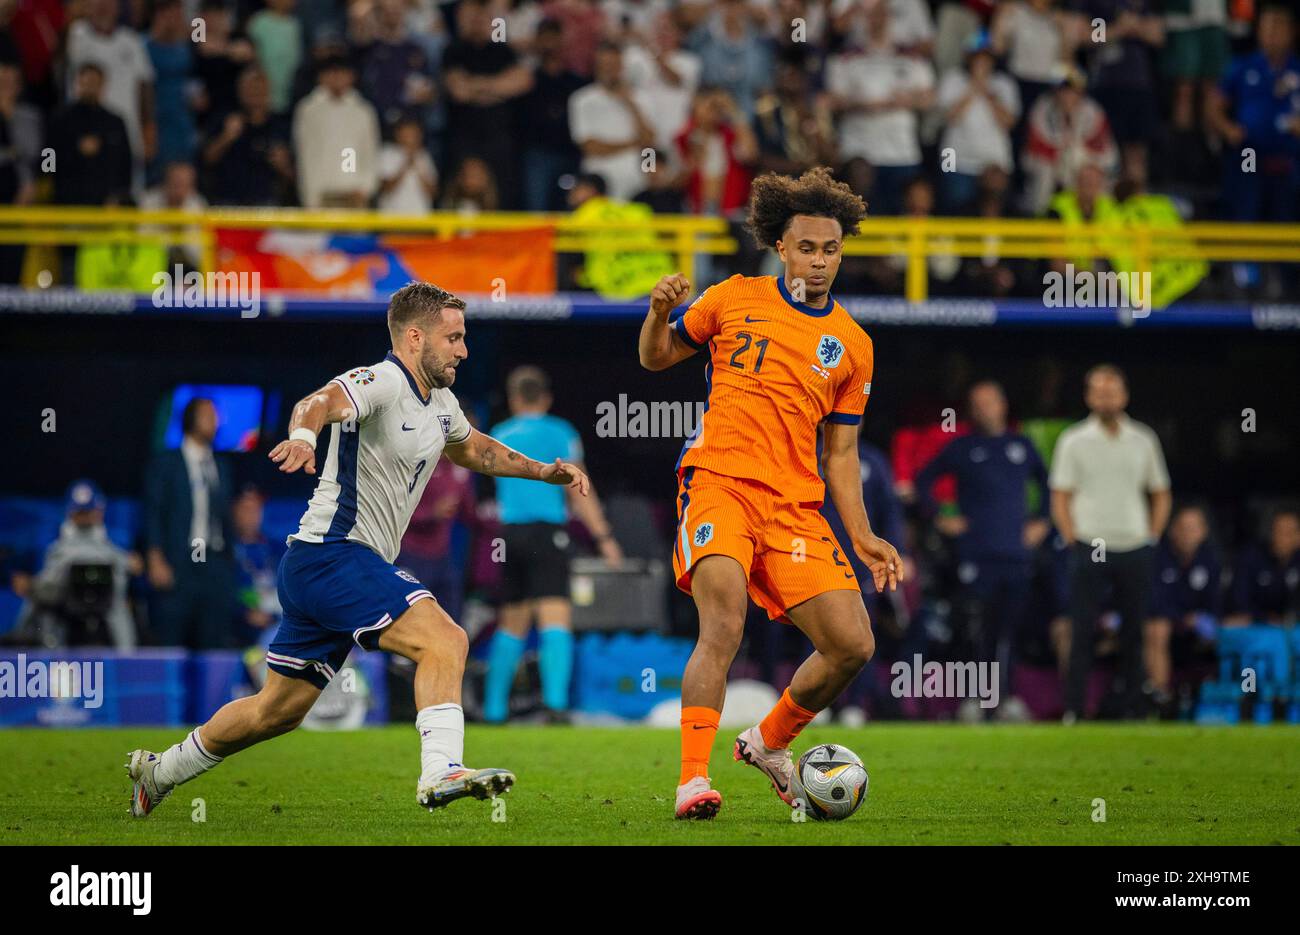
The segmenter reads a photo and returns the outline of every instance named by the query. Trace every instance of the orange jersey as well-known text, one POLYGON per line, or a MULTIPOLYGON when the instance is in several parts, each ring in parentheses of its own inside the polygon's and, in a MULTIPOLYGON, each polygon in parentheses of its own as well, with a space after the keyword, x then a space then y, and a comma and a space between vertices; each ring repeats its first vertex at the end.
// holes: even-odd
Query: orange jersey
POLYGON ((704 291, 670 326, 691 346, 709 353, 706 375, 708 395, 703 418, 683 448, 677 470, 696 467, 721 475, 758 481, 791 500, 821 503, 825 488, 818 471, 816 453, 818 425, 825 420, 858 425, 870 393, 874 360, 871 339, 834 298, 821 310, 793 300, 780 277, 736 275, 704 291))

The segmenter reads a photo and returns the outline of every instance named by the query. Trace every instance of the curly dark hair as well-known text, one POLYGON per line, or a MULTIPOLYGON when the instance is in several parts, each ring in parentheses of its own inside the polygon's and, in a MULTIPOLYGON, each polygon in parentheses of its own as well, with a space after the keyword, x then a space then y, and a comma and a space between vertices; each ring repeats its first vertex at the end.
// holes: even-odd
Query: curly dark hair
POLYGON ((771 248, 781 239, 793 218, 799 214, 832 218, 839 221, 844 237, 858 232, 859 224, 867 214, 866 202, 845 183, 835 180, 829 168, 815 167, 796 179, 773 172, 759 176, 752 184, 748 215, 745 226, 760 247, 771 248))

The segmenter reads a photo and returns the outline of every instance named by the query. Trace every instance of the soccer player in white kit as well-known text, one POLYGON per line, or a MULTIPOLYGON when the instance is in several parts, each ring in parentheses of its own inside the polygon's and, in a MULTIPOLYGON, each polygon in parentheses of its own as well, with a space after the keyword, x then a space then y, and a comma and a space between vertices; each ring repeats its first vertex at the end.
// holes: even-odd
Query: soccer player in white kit
POLYGON ((460 700, 468 637, 415 578, 393 565, 404 532, 438 458, 445 454, 453 463, 491 476, 528 478, 588 493, 589 481, 580 469, 559 459, 549 465, 532 460, 469 426, 451 389, 458 365, 466 358, 464 301, 433 285, 415 281, 393 295, 387 313, 392 350, 381 363, 349 370, 299 402, 291 415, 289 436, 269 453, 282 471, 317 474, 317 438, 329 426, 328 447, 313 496, 280 566, 278 585, 284 616, 268 652, 268 679, 258 694, 230 702, 178 744, 161 753, 133 750, 126 768, 133 782, 132 815, 147 816, 175 787, 220 764, 226 756, 296 728, 354 647, 399 653, 416 663, 414 687, 422 755, 416 801, 429 810, 468 795, 485 800, 512 787, 516 777, 505 768, 471 769, 463 764, 464 720, 460 700))

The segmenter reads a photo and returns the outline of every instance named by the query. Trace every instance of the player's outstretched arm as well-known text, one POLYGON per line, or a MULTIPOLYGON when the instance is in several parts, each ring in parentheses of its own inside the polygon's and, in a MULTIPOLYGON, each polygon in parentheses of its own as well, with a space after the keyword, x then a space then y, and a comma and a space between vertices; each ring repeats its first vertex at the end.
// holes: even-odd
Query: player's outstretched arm
POLYGON ((690 285, 687 279, 679 273, 662 277, 651 291, 649 310, 640 334, 638 349, 640 362, 644 368, 654 371, 665 369, 693 355, 696 351, 675 334, 668 324, 668 315, 689 295, 690 285))
POLYGON ((546 464, 530 458, 475 429, 471 429, 469 436, 461 442, 446 445, 444 452, 453 463, 477 472, 492 476, 525 478, 570 488, 573 492, 586 496, 591 488, 586 474, 576 466, 557 458, 554 463, 546 464))
POLYGON ((850 538, 853 549, 870 570, 877 591, 894 590, 904 578, 903 563, 895 547, 872 532, 863 501, 860 461, 857 446, 858 425, 827 422, 824 428, 822 466, 825 483, 850 538))
POLYGON ((337 383, 331 382, 298 402, 293 409, 289 425, 289 437, 274 447, 269 454, 270 459, 279 465, 281 471, 291 473, 301 468, 308 474, 316 474, 315 451, 317 436, 326 425, 345 421, 354 417, 356 413, 346 391, 337 383))

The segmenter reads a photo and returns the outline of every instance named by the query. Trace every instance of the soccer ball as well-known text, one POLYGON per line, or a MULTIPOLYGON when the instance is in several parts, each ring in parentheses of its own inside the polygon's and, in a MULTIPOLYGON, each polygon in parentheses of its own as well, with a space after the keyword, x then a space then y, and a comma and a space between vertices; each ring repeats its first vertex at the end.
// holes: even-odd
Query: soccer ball
MULTIPOLYGON (((869 779, 867 771, 859 757, 845 746, 832 744, 823 744, 810 749, 800 757, 797 766, 797 775, 802 791, 802 806, 807 814, 817 820, 842 820, 850 816, 861 806, 867 795, 869 779)), ((796 808, 801 804, 797 799, 796 808)))

